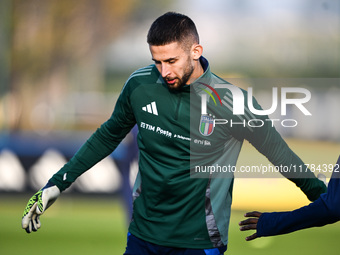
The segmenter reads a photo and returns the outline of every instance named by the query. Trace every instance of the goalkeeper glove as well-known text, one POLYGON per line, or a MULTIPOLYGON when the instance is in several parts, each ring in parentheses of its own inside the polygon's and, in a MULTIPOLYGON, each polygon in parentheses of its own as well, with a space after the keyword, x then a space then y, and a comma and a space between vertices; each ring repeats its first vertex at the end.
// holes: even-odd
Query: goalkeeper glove
POLYGON ((317 175, 317 178, 323 182, 324 182, 324 183, 326 186, 327 188, 328 186, 327 180, 325 175, 320 173, 320 174, 317 175))
POLYGON ((49 182, 41 189, 31 197, 24 211, 22 219, 22 228, 26 230, 27 233, 31 233, 33 231, 37 231, 41 226, 40 222, 39 217, 44 211, 54 203, 60 194, 59 188, 55 185, 49 182))

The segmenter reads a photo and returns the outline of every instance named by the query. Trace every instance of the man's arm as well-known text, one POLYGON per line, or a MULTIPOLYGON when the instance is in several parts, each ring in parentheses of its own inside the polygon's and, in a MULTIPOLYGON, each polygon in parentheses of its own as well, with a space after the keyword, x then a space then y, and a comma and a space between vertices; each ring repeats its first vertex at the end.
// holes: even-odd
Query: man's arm
POLYGON ((102 125, 85 143, 77 152, 71 159, 67 164, 66 164, 55 174, 52 177, 49 181, 54 184, 62 191, 68 188, 79 176, 92 167, 100 161, 112 153, 122 140, 125 136, 130 130, 130 126, 125 132, 120 131, 119 135, 114 135, 108 131, 110 125, 109 120, 102 125))
POLYGON ((270 213, 252 212, 245 213, 245 217, 251 217, 239 223, 241 231, 256 230, 256 233, 250 236, 246 237, 247 242, 258 237, 268 236, 272 236, 290 233, 295 231, 312 227, 322 226, 333 223, 339 220, 339 212, 338 215, 333 213, 323 199, 320 197, 319 199, 308 205, 293 211, 285 212, 274 212, 270 213))
POLYGON ((105 123, 101 125, 72 158, 69 162, 54 175, 49 181, 57 186, 62 191, 69 187, 79 176, 103 159, 112 153, 122 140, 128 134, 135 124, 136 122, 130 102, 130 97, 129 83, 123 89, 117 101, 112 115, 105 123))
POLYGON ((24 211, 22 219, 22 226, 29 234, 32 231, 37 231, 41 226, 39 218, 42 213, 56 200, 60 193, 66 189, 82 174, 104 158, 113 152, 114 150, 136 123, 131 105, 129 99, 129 86, 125 86, 118 100, 114 111, 109 120, 104 123, 86 142, 72 158, 69 162, 62 167, 48 182, 48 184, 31 197, 24 211))
POLYGON ((271 236, 290 233, 302 229, 313 227, 322 226, 336 222, 340 220, 340 172, 338 167, 340 163, 340 156, 334 170, 328 186, 328 191, 320 196, 320 198, 307 206, 302 207, 296 210, 287 212, 274 212, 270 213, 250 212, 245 214, 245 217, 252 217, 239 223, 241 231, 252 230, 257 230, 256 233, 246 238, 247 241, 263 236, 271 236))
MULTIPOLYGON (((262 154, 275 166, 279 167, 283 166, 289 169, 299 169, 304 166, 304 162, 292 151, 273 125, 272 121, 268 121, 269 117, 260 115, 253 115, 246 106, 246 114, 243 116, 238 116, 232 115, 235 122, 240 122, 240 117, 246 120, 252 119, 252 125, 257 127, 244 127, 236 126, 231 129, 232 134, 237 138, 247 140, 262 154), (257 124, 256 120, 260 120, 257 124)), ((293 182, 305 193, 309 200, 314 201, 323 193, 327 191, 327 188, 324 183, 316 178, 314 174, 308 169, 303 169, 303 171, 299 171, 281 172, 282 175, 293 182)), ((258 110, 262 109, 253 97, 253 106, 258 110)), ((248 93, 245 90, 244 93, 248 93)))

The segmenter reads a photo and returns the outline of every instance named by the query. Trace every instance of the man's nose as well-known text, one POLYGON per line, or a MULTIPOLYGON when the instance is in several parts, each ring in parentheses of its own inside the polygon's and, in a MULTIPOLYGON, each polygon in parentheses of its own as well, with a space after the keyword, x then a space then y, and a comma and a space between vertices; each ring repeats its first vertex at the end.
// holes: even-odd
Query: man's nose
POLYGON ((162 63, 161 69, 161 73, 162 77, 167 77, 171 72, 171 71, 169 67, 165 62, 163 65, 162 63))

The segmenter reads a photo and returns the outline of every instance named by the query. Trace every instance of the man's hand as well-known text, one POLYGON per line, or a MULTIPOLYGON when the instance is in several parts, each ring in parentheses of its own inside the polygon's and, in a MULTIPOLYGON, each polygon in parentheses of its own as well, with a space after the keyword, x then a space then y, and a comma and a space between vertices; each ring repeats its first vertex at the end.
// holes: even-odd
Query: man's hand
POLYGON ((39 190, 36 194, 32 196, 27 205, 24 211, 22 219, 22 228, 26 230, 27 233, 31 233, 33 231, 37 231, 41 226, 40 222, 39 217, 49 206, 53 204, 60 194, 58 187, 52 184, 52 186, 49 182, 46 186, 39 190))
POLYGON ((319 173, 317 176, 317 177, 320 181, 325 182, 323 183, 327 186, 325 187, 328 187, 328 185, 326 177, 324 174, 319 173))
MULTIPOLYGON (((240 231, 255 230, 257 229, 257 225, 259 218, 262 214, 263 213, 255 211, 253 212, 249 212, 244 215, 246 217, 255 217, 253 218, 249 218, 240 222, 239 221, 240 231)), ((246 236, 246 241, 250 241, 255 239, 257 238, 257 234, 255 231, 255 233, 247 237, 246 236)))

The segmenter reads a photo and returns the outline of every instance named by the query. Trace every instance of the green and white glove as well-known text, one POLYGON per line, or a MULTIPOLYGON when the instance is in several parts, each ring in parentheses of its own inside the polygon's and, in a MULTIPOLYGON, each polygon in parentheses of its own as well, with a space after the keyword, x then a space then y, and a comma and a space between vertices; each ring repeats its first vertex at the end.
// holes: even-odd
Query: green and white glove
POLYGON ((319 173, 317 176, 317 178, 323 182, 325 182, 323 183, 327 186, 325 187, 328 187, 328 185, 326 177, 324 174, 319 173))
POLYGON ((59 188, 55 185, 51 183, 46 183, 48 184, 41 189, 31 197, 24 211, 22 219, 22 228, 26 230, 27 233, 31 233, 33 231, 37 231, 41 226, 39 218, 44 212, 44 211, 54 203, 60 194, 59 188))

